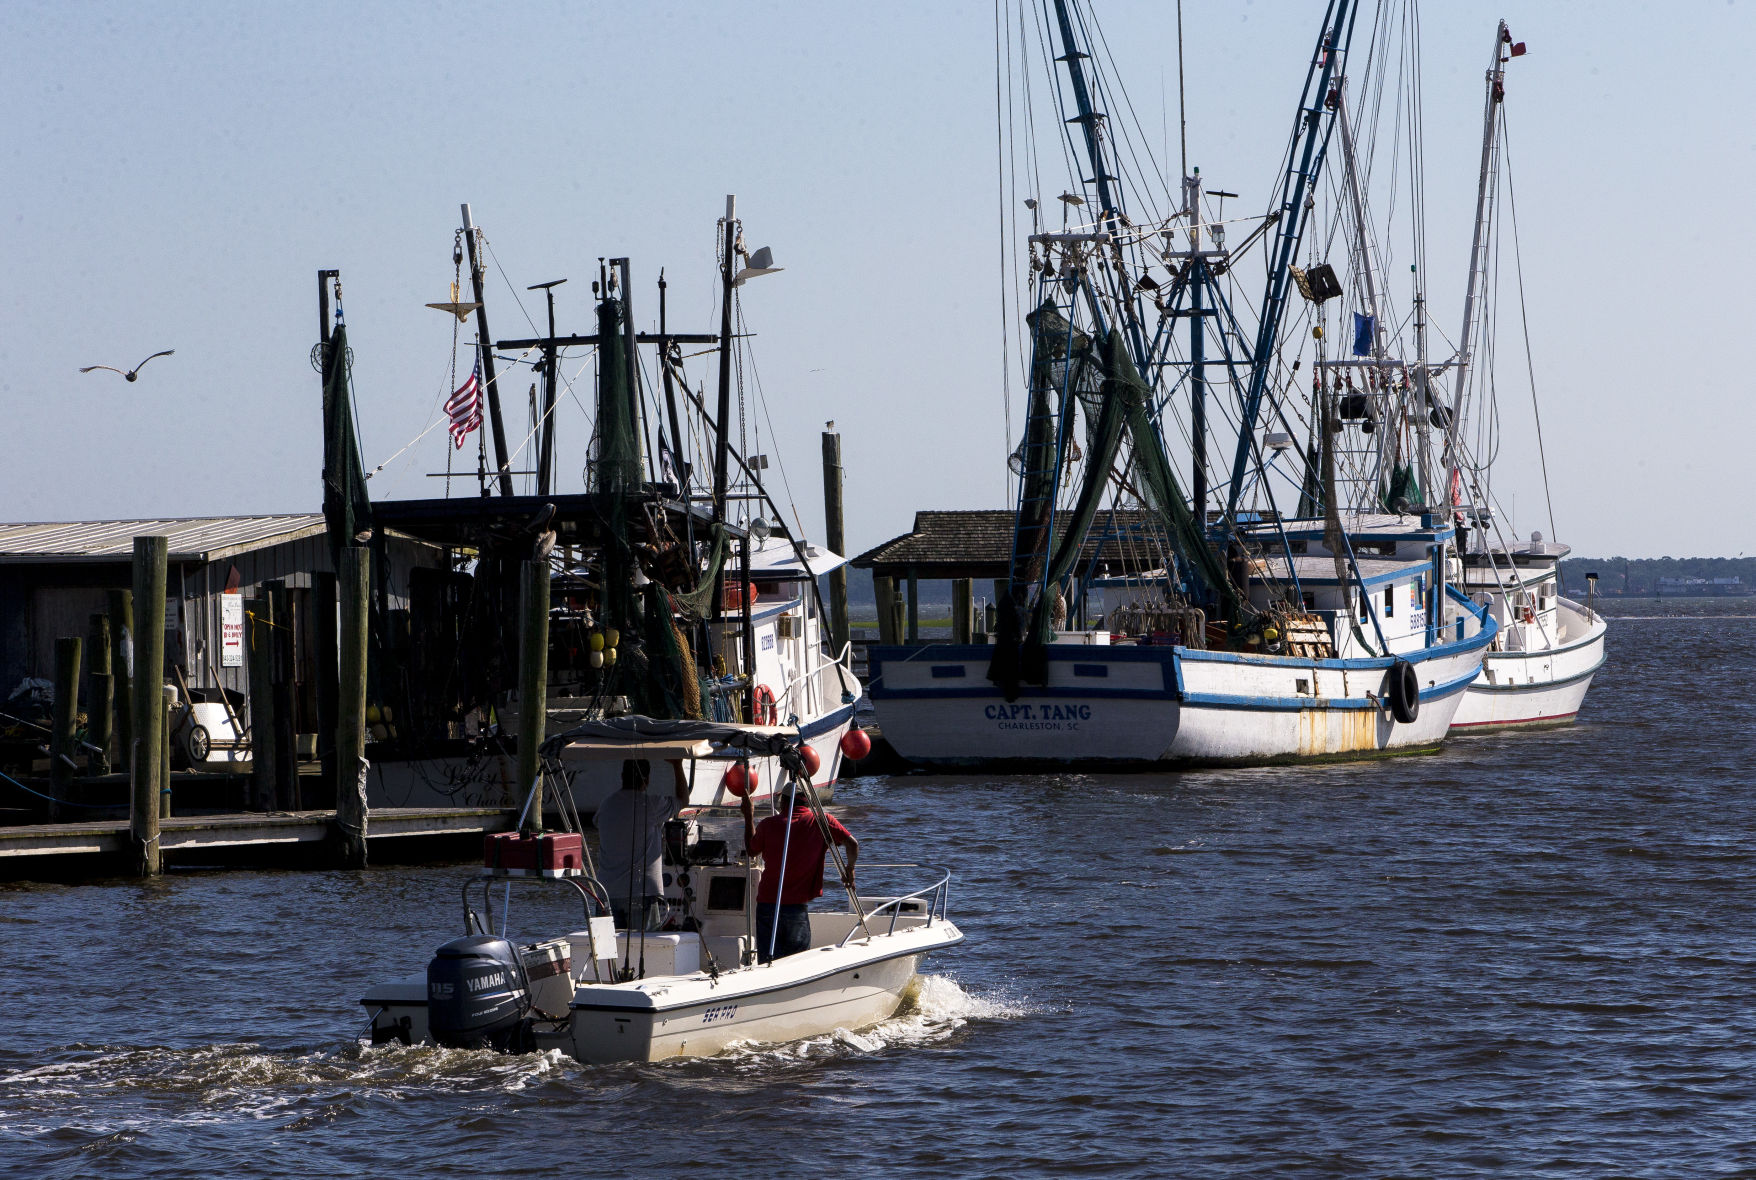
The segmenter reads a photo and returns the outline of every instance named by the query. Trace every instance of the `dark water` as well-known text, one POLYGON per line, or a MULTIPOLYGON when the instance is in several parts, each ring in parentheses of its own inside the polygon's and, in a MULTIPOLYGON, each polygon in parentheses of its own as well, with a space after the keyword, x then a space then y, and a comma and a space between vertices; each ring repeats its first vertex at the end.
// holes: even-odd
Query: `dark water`
POLYGON ((1458 743, 1441 755, 1358 765, 1151 777, 867 779, 846 787, 841 811, 874 862, 915 858, 958 865, 954 912, 969 941, 935 962, 912 1011, 876 1031, 700 1061, 590 1069, 559 1058, 352 1047, 364 984, 414 970, 457 925, 459 868, 356 873, 180 875, 159 884, 0 888, 0 961, 7 1008, 0 1044, 0 1176, 572 1175, 941 1176, 1521 1175, 1652 1176, 1756 1175, 1756 804, 1756 621, 1736 602, 1614 605, 1612 656, 1574 730, 1458 743))

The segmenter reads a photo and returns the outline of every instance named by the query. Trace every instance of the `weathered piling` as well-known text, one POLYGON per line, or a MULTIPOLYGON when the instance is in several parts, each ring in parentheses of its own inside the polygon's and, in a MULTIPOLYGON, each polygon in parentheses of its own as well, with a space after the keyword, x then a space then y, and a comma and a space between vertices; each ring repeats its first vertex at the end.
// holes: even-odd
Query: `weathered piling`
POLYGON ((132 592, 126 589, 112 589, 108 593, 113 691, 116 725, 113 763, 116 768, 125 770, 132 766, 132 682, 134 661, 132 592))
POLYGON ((275 745, 274 783, 277 806, 290 810, 303 809, 298 776, 298 756, 294 710, 294 619, 288 587, 283 579, 274 579, 263 583, 273 604, 274 624, 270 645, 273 655, 273 678, 275 745))
MULTIPOLYGON (((50 752, 52 793, 56 800, 71 800, 75 766, 73 758, 77 748, 75 742, 82 642, 79 637, 61 637, 56 640, 56 658, 54 682, 54 704, 50 752)), ((51 800, 49 811, 51 818, 59 818, 59 805, 51 800)))
POLYGON ((163 682, 168 537, 161 535, 135 537, 133 549, 133 603, 138 606, 142 625, 133 637, 134 664, 132 680, 131 819, 134 871, 141 876, 157 876, 163 869, 159 842, 164 723, 161 715, 164 709, 163 682))
POLYGON ((340 565, 332 586, 340 609, 339 627, 333 629, 338 659, 338 673, 334 692, 336 728, 332 738, 319 739, 325 744, 333 743, 335 769, 336 813, 333 822, 333 857, 341 867, 364 868, 367 862, 366 721, 368 626, 370 594, 370 561, 367 549, 357 546, 344 546, 340 552, 340 565))
POLYGON ((162 731, 158 800, 160 819, 169 819, 172 814, 172 780, 171 776, 172 754, 172 732, 174 703, 178 698, 176 689, 166 684, 163 688, 162 731))
POLYGON ((539 748, 545 736, 547 694, 550 596, 550 574, 547 559, 526 560, 521 569, 520 686, 518 749, 519 782, 526 787, 530 795, 522 828, 526 833, 540 833, 543 829, 542 810, 544 806, 539 748))
POLYGON ((875 575, 873 579, 875 606, 878 622, 880 644, 893 645, 899 642, 899 636, 896 629, 893 607, 896 597, 895 587, 893 579, 887 576, 875 575))
MULTIPOLYGON (((845 542, 843 512, 843 470, 841 456, 841 435, 827 429, 822 436, 822 452, 825 512, 825 542, 831 552, 845 556, 845 542)), ((846 566, 841 566, 828 574, 831 647, 838 656, 849 642, 849 628, 846 566)))
POLYGON ((966 644, 972 642, 973 618, 973 594, 971 580, 966 578, 952 580, 952 615, 953 643, 966 644))
MULTIPOLYGON (((339 603, 338 574, 313 573, 313 599, 315 655, 316 659, 317 753, 322 769, 322 781, 334 787, 339 806, 340 793, 346 785, 344 776, 338 768, 343 765, 337 743, 340 721, 339 693, 345 692, 347 682, 340 672, 338 623, 339 603)), ((362 676, 365 665, 362 659, 362 676)))
POLYGON ((252 806, 256 810, 265 812, 275 810, 276 743, 275 739, 272 641, 274 626, 271 600, 266 596, 259 596, 246 603, 249 675, 249 706, 252 761, 252 806))
POLYGON ((90 614, 87 646, 88 678, 87 701, 87 742, 91 748, 88 772, 95 775, 109 774, 112 757, 112 713, 114 705, 111 651, 110 616, 102 612, 90 614))

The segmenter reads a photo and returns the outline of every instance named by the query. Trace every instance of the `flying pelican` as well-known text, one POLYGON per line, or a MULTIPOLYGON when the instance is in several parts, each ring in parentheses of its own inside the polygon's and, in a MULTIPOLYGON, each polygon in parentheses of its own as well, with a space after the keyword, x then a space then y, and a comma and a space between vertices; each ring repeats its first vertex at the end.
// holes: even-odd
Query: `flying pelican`
POLYGON ((166 350, 151 355, 133 369, 126 371, 105 365, 98 365, 83 367, 79 370, 82 374, 102 369, 122 374, 128 382, 135 382, 141 369, 151 360, 161 356, 169 356, 174 354, 174 350, 166 350))

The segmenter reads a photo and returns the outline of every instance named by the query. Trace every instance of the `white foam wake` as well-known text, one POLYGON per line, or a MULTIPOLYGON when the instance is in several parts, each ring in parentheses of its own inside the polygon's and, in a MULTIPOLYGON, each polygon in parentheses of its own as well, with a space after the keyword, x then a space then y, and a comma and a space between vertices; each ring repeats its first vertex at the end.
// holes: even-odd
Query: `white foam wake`
POLYGON ((901 1006, 891 1018, 861 1030, 837 1029, 830 1033, 783 1044, 733 1042, 721 1056, 759 1060, 806 1059, 847 1053, 870 1054, 892 1047, 911 1047, 943 1042, 972 1022, 1015 1019, 1030 1014, 1028 1004, 998 994, 978 995, 970 993, 950 977, 939 975, 917 975, 904 991, 901 1006))

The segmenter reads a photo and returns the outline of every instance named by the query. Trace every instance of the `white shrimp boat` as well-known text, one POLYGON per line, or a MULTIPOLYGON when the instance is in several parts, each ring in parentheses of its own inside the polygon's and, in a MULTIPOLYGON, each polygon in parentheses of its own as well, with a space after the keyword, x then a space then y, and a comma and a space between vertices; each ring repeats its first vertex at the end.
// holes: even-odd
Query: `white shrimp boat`
MULTIPOLYGON (((1294 264, 1317 196, 1351 35, 1348 4, 1331 2, 1314 47, 1275 204, 1235 250, 1226 248, 1226 222, 1198 170, 1182 179, 1180 210, 1123 209, 1124 199, 1150 204, 1161 182, 1118 184, 1121 163, 1101 129, 1111 125, 1093 95, 1115 101, 1123 92, 1085 32, 1096 19, 1078 0, 1044 0, 1044 26, 1059 33, 1055 92, 1070 153, 1086 153, 1056 232, 1032 199, 1027 268, 1033 281, 1024 364, 1029 402, 1012 467, 1018 478, 1012 547, 988 645, 888 644, 871 650, 869 690, 886 738, 904 758, 924 764, 1146 766, 1349 758, 1430 747, 1442 741, 1498 627, 1455 586, 1452 522, 1406 495, 1380 497, 1376 481, 1344 502, 1334 470, 1344 430, 1327 387, 1287 377, 1281 323, 1301 314, 1292 287, 1315 305, 1336 295, 1294 264), (1253 332, 1235 320, 1233 282, 1243 250, 1264 241, 1268 278, 1253 332), (1210 495, 1209 410, 1231 430, 1230 478, 1210 495), (1287 424, 1308 403, 1312 445, 1299 451, 1287 424)), ((1385 432, 1406 435, 1413 426, 1395 421, 1385 432)))
POLYGON ((1484 657, 1481 675, 1469 687, 1452 723, 1453 732, 1464 733, 1516 728, 1548 728, 1573 723, 1596 673, 1604 664, 1607 623, 1593 608, 1559 595, 1558 562, 1569 553, 1568 546, 1546 542, 1537 533, 1527 547, 1465 552, 1463 585, 1500 624, 1500 632, 1484 657))
MULTIPOLYGON (((762 871, 731 849, 735 839, 711 838, 714 823, 679 822, 665 852, 670 929, 654 932, 618 930, 608 913, 606 893, 588 866, 490 870, 463 883, 464 935, 440 947, 424 973, 370 988, 360 1001, 370 1012, 369 1040, 520 1052, 558 1051, 590 1064, 710 1055, 744 1043, 777 1043, 871 1026, 897 1013, 924 957, 959 944, 964 935, 946 916, 950 873, 936 870, 932 884, 908 893, 879 897, 849 895, 845 910, 810 913, 811 948, 767 963, 759 961, 753 903, 762 871), (527 941, 508 936, 508 914, 495 912, 494 895, 515 882, 572 887, 584 902, 580 929, 527 941)), ((723 727, 712 739, 752 755, 762 751, 797 774, 805 768, 796 745, 740 727, 723 727)), ((569 740, 570 746, 613 764, 628 755, 678 753, 645 735, 569 740)), ((581 845, 575 835, 563 838, 561 861, 581 845)), ((690 747, 707 739, 699 737, 668 745, 690 747)), ((879 865, 866 871, 913 867, 879 865)), ((734 821, 719 821, 725 836, 734 821)))

